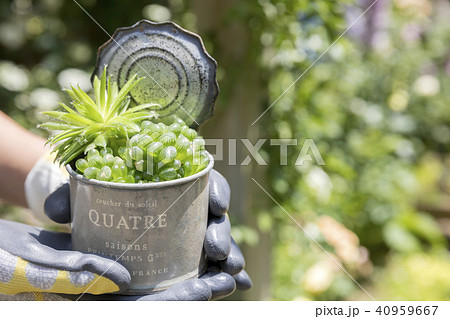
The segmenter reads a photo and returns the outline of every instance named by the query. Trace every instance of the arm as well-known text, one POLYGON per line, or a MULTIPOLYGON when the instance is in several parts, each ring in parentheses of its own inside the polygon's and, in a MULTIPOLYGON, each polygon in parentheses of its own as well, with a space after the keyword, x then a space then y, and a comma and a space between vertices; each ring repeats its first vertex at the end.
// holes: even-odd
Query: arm
POLYGON ((24 183, 27 176, 34 165, 38 160, 46 151, 44 139, 29 132, 17 124, 0 110, 0 198, 12 204, 19 205, 25 207, 27 206, 25 196, 24 183))

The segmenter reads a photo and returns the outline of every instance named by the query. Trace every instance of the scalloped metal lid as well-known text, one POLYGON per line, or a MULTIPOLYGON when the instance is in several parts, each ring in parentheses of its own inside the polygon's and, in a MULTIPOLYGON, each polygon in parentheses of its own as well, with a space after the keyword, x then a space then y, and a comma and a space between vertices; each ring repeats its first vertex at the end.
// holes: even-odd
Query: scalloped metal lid
POLYGON ((108 65, 107 72, 122 87, 130 77, 137 73, 139 77, 145 77, 130 93, 132 99, 136 104, 151 103, 157 103, 162 107, 153 109, 159 114, 160 119, 164 121, 174 116, 181 118, 191 127, 196 128, 213 115, 214 103, 218 93, 218 85, 216 79, 217 62, 206 52, 201 38, 197 35, 183 29, 173 22, 155 23, 143 20, 130 27, 117 29, 110 40, 105 43, 98 49, 96 66, 93 75, 101 76, 104 66, 108 65))

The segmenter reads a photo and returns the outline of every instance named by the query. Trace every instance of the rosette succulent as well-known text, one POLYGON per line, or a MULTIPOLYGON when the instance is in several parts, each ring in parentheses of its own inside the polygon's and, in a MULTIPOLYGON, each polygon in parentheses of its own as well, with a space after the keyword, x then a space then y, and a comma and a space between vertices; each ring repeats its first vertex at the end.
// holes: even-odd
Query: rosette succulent
POLYGON ((47 129, 62 131, 49 139, 48 143, 54 146, 57 161, 63 164, 74 163, 78 173, 83 174, 86 178, 119 183, 141 183, 171 180, 192 175, 206 168, 209 162, 205 149, 205 141, 179 118, 169 125, 157 122, 157 113, 148 109, 157 105, 153 104, 144 104, 131 107, 128 94, 140 80, 133 76, 119 91, 117 83, 106 77, 106 70, 104 70, 100 79, 94 78, 94 99, 79 88, 74 87, 66 92, 73 98, 72 108, 61 103, 66 112, 50 111, 43 113, 57 120, 54 122, 48 122, 39 126, 47 129))

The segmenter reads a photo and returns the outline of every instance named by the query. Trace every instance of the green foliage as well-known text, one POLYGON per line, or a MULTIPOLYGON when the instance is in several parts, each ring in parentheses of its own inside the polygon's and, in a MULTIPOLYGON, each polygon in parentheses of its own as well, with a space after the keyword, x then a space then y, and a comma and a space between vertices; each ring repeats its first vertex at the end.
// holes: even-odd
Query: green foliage
MULTIPOLYGON (((385 26, 367 31, 380 35, 364 41, 343 37, 273 106, 263 120, 271 138, 295 138, 300 140, 298 147, 290 147, 288 166, 272 166, 270 172, 273 190, 284 207, 306 222, 315 225, 322 215, 331 216, 358 235, 361 247, 369 249, 371 262, 378 266, 383 265, 389 252, 410 253, 446 248, 446 242, 435 220, 419 211, 417 203, 428 198, 424 194, 442 193, 442 189, 430 189, 422 181, 416 168, 431 154, 439 154, 441 164, 449 149, 449 111, 448 50, 442 48, 439 43, 446 43, 450 36, 450 29, 443 15, 439 15, 439 3, 428 13, 413 7, 407 12, 402 10, 400 1, 384 9, 390 18, 385 26), (323 168, 312 162, 293 167, 305 138, 313 138, 326 164, 323 168)), ((321 7, 310 6, 311 13, 304 20, 302 9, 290 9, 298 14, 284 15, 261 32, 268 41, 262 56, 269 56, 264 65, 274 73, 269 82, 270 103, 277 99, 344 30, 344 14, 335 14, 333 19, 325 18, 324 7, 333 12, 343 12, 346 8, 341 4, 326 0, 321 7)), ((345 298, 350 295, 332 287, 339 283, 356 288, 349 278, 334 272, 331 266, 322 266, 324 274, 332 273, 329 284, 320 291, 301 284, 309 275, 322 255, 314 256, 312 250, 287 248, 293 245, 305 246, 306 241, 291 237, 292 243, 284 242, 283 237, 301 230, 288 224, 287 219, 276 207, 273 212, 278 230, 277 245, 275 249, 275 298, 287 299, 298 298, 345 298), (284 269, 293 269, 288 274, 284 269)), ((272 161, 278 162, 279 149, 268 148, 272 161)), ((371 273, 357 272, 353 273, 362 282, 371 273)), ((269 4, 279 9, 279 2, 273 1, 269 4)), ((438 184, 440 176, 439 177, 428 184, 438 184)), ((377 13, 369 12, 367 16, 374 18, 377 13)), ((354 26, 362 30, 364 25, 354 26)), ((303 1, 294 1, 300 6, 303 1)))
POLYGON ((386 300, 428 301, 439 300, 449 300, 450 296, 450 276, 448 272, 450 265, 450 259, 447 252, 432 254, 419 253, 406 255, 394 256, 390 258, 385 268, 378 270, 374 277, 374 284, 371 289, 374 293, 374 297, 386 300))

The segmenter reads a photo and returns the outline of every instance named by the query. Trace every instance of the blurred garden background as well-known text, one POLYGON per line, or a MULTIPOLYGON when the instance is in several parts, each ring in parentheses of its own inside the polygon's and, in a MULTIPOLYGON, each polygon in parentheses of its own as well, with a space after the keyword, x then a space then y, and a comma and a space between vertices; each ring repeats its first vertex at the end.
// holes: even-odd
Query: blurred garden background
MULTIPOLYGON (((46 136, 46 132, 35 128, 43 119, 41 111, 57 108, 68 97, 60 89, 77 82, 83 89, 90 89, 90 76, 95 65, 96 51, 118 27, 129 26, 142 19, 157 21, 171 20, 202 37, 208 51, 218 62, 218 80, 221 90, 216 105, 215 116, 200 129, 204 138, 224 138, 224 160, 217 162, 216 167, 230 182, 232 190, 231 217, 234 237, 243 249, 254 285, 248 292, 235 294, 231 299, 261 300, 348 300, 369 298, 299 227, 252 179, 253 178, 377 300, 450 300, 450 257, 448 248, 450 228, 450 3, 446 0, 379 0, 372 6, 374 0, 317 1, 297 0, 220 1, 216 0, 121 1, 81 0, 16 0, 0 2, 0 109, 34 133, 46 136), (288 146, 287 165, 280 165, 280 148, 265 143, 259 152, 269 165, 239 165, 250 153, 240 141, 246 137, 254 144, 260 139, 298 139, 298 146, 288 146), (326 165, 321 166, 314 160, 294 165, 305 139, 313 139, 326 165), (230 139, 237 139, 237 166, 227 162, 230 139), (339 39, 302 77, 298 79, 332 43, 339 39), (341 34, 370 6, 369 10, 340 38, 341 34), (275 100, 277 102, 256 123, 251 125, 275 100), (99 27, 82 9, 86 10, 104 29, 99 27), (278 100, 279 96, 297 79, 296 83, 278 100)), ((39 224, 24 210, 0 202, 0 218, 39 224)))

